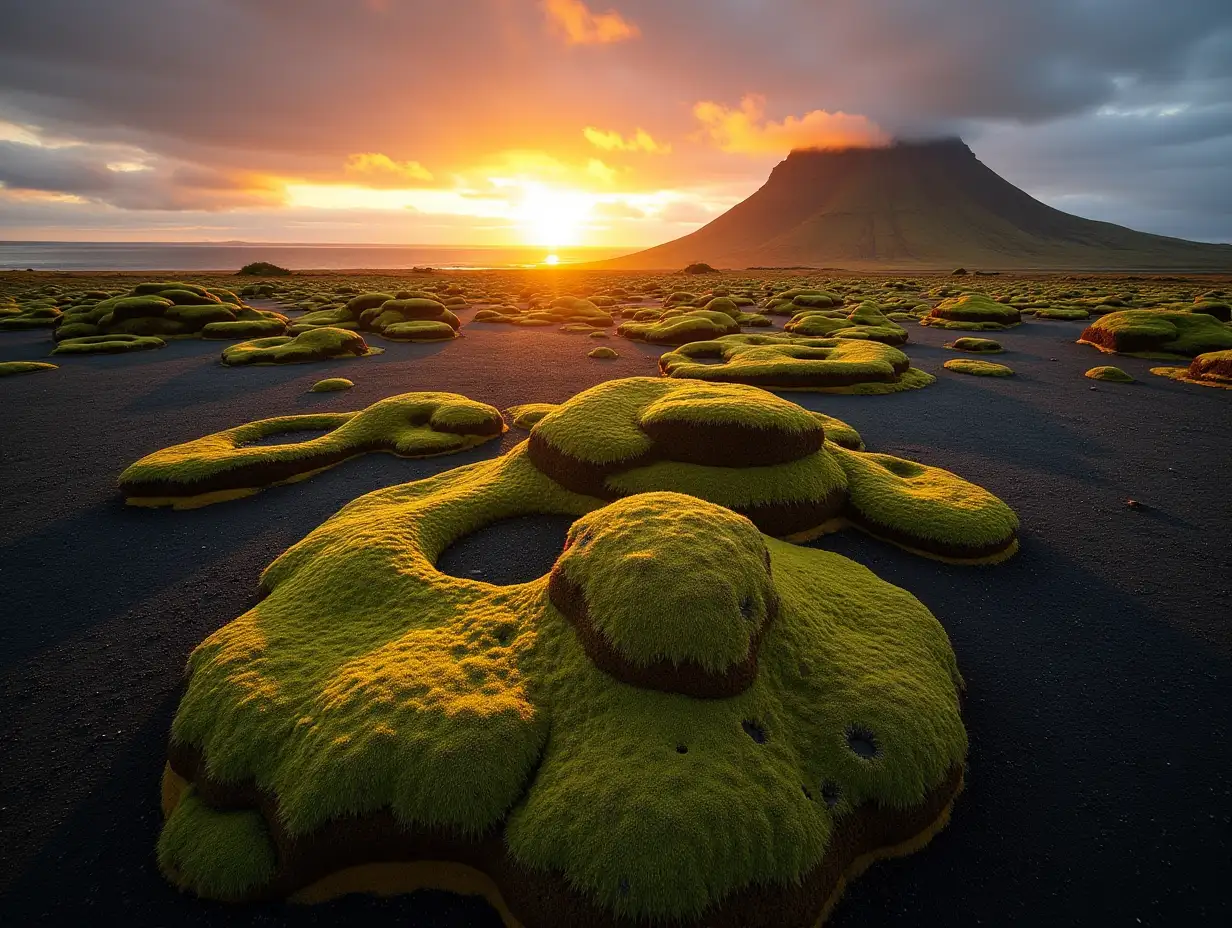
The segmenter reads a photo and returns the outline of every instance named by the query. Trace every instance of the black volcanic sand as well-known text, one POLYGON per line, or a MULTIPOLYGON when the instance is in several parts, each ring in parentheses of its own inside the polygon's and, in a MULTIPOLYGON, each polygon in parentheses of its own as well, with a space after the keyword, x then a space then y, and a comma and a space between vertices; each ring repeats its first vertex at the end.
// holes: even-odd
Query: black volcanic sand
MULTIPOLYGON (((1093 384, 1081 374, 1109 357, 1073 343, 1083 324, 1031 321, 997 337, 1016 376, 1002 380, 967 377, 940 369, 953 332, 910 326, 912 360, 940 378, 932 388, 879 397, 787 395, 853 423, 871 448, 946 467, 992 490, 1016 508, 1023 521, 1021 554, 1000 568, 962 568, 926 561, 850 532, 818 542, 860 561, 921 598, 945 623, 968 684, 969 777, 950 826, 921 854, 876 866, 849 889, 832 925, 947 925, 1228 924, 1232 913, 1227 887, 1232 847, 1232 756, 1228 730, 1232 691, 1231 405, 1227 394, 1149 376, 1150 360, 1116 359, 1140 384, 1093 384)), ((70 924, 111 919, 130 925, 318 925, 362 918, 364 924, 410 926, 498 925, 482 901, 429 892, 385 900, 356 897, 316 907, 229 908, 181 896, 160 878, 154 860, 164 748, 187 656, 196 642, 252 605, 258 572, 279 553, 356 495, 500 453, 525 437, 520 429, 467 453, 419 462, 371 454, 301 483, 192 512, 125 508, 114 487, 119 470, 147 452, 253 419, 314 410, 355 410, 387 395, 412 390, 451 390, 498 405, 559 401, 603 379, 653 373, 660 349, 620 341, 621 359, 599 365, 585 357, 595 340, 549 331, 475 325, 455 342, 420 346, 384 343, 380 357, 284 367, 221 368, 218 342, 183 341, 137 355, 58 359, 61 370, 0 385, 3 621, 0 630, 0 923, 70 924), (341 394, 306 394, 312 383, 327 376, 349 376, 357 387, 341 394)), ((522 580, 551 563, 564 525, 520 519, 461 540, 445 555, 446 567, 457 575, 522 580)), ((49 349, 45 331, 0 335, 3 359, 41 359, 49 349)))

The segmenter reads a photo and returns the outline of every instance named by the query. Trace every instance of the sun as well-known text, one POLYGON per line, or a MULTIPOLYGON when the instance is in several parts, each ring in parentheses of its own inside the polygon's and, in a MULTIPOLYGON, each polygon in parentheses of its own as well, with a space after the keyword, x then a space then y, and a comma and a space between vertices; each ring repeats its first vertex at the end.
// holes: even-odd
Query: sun
POLYGON ((549 266, 554 266, 560 264, 560 257, 556 254, 547 254, 542 263, 549 266))
POLYGON ((517 208, 516 215, 525 244, 555 247, 579 244, 582 233, 582 226, 591 211, 589 197, 579 191, 548 187, 539 183, 528 183, 523 188, 522 198, 517 208))

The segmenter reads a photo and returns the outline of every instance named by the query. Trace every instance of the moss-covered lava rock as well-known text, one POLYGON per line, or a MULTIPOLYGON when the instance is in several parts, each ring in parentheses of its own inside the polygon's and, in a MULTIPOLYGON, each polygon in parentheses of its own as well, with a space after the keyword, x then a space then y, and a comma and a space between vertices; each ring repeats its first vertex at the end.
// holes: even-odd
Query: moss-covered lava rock
POLYGON ((99 335, 70 338, 59 341, 51 353, 55 355, 84 354, 103 354, 124 353, 157 349, 165 347, 166 343, 162 338, 155 336, 143 336, 127 334, 104 334, 99 335))
POLYGON ((944 823, 960 786, 968 741, 960 713, 961 676, 942 625, 916 599, 841 556, 767 539, 739 516, 690 496, 646 493, 608 506, 561 489, 518 449, 504 457, 360 497, 282 555, 263 574, 261 603, 199 644, 190 658, 186 691, 173 722, 163 794, 166 820, 158 847, 159 866, 174 884, 200 895, 227 900, 317 898, 399 882, 391 861, 424 866, 406 872, 407 889, 466 870, 511 923, 538 926, 653 923, 791 928, 812 927, 866 860, 915 849, 944 823), (552 575, 510 588, 445 575, 433 566, 445 546, 497 519, 537 513, 578 516, 552 575), (678 691, 698 681, 715 686, 702 699, 678 691))
POLYGON ((935 377, 910 366, 910 359, 898 349, 877 341, 841 338, 799 338, 791 336, 741 334, 687 344, 663 355, 659 362, 661 372, 669 377, 717 382, 749 384, 769 388, 867 394, 887 393, 923 387, 935 382, 935 377))
POLYGON ((740 324, 727 313, 698 309, 684 311, 668 310, 655 319, 642 322, 636 321, 622 323, 617 330, 620 336, 633 340, 656 344, 681 345, 686 343, 713 339, 725 335, 740 333, 740 324))
POLYGON ((943 367, 949 370, 965 374, 978 376, 1007 377, 1011 376, 1015 373, 1010 367, 1000 364, 968 358, 955 358, 945 362, 943 367))
POLYGON ((1191 358, 1204 353, 1232 349, 1232 327, 1211 315, 1181 310, 1130 309, 1110 313, 1099 318, 1082 332, 1078 343, 1093 346, 1105 352, 1160 358, 1183 357, 1191 358))
POLYGON ((330 327, 310 328, 297 335, 254 339, 226 347, 222 353, 222 363, 229 366, 264 364, 305 363, 347 357, 361 357, 381 353, 382 349, 369 346, 361 335, 354 331, 330 327))
POLYGON ((119 487, 131 505, 191 508, 250 495, 265 487, 297 481, 360 454, 382 450, 406 457, 425 457, 459 452, 501 435, 506 427, 498 409, 453 393, 409 393, 384 399, 359 412, 296 415, 260 420, 157 451, 129 466, 119 477, 119 487), (262 445, 257 443, 275 436, 318 431, 327 433, 307 440, 262 445))
POLYGON ((602 346, 591 349, 586 355, 593 359, 609 360, 619 358, 619 353, 613 349, 605 346, 602 346))
POLYGON ((945 343, 944 347, 955 350, 979 353, 999 353, 1005 350, 1003 346, 995 340, 976 337, 960 337, 951 342, 945 343))
POLYGON ((456 337, 460 324, 457 316, 444 305, 436 300, 421 297, 391 299, 378 306, 371 307, 360 313, 359 322, 361 329, 377 333, 391 340, 417 342, 450 340, 456 337))
POLYGON ((0 377, 10 376, 54 370, 59 367, 54 364, 45 362, 25 361, 0 362, 0 377))
POLYGON ((349 379, 340 377, 336 378, 329 378, 317 381, 309 391, 315 393, 336 392, 348 390, 355 386, 354 382, 349 379))
POLYGON ((1084 376, 1090 379, 1108 382, 1126 384, 1135 382, 1134 378, 1122 369, 1114 366, 1098 366, 1085 371, 1084 376))
POLYGON ((958 297, 943 300, 920 321, 921 325, 953 329, 982 330, 999 330, 1021 324, 1021 310, 978 293, 969 293, 958 297))
POLYGON ((1172 379, 1200 385, 1232 389, 1232 349, 1205 353, 1195 357, 1188 367, 1166 367, 1152 368, 1150 373, 1172 379))

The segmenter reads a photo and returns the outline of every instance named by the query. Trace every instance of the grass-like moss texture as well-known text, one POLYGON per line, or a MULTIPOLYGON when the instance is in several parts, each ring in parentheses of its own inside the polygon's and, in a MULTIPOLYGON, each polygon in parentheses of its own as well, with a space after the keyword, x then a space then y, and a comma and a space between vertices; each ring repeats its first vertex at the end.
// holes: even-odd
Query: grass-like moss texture
POLYGON ((947 329, 994 330, 1008 328, 1021 323, 1021 313, 1019 308, 997 301, 981 293, 969 293, 958 297, 943 300, 920 321, 920 325, 941 327, 947 329))
POLYGON ((511 406, 508 410, 515 427, 529 430, 548 414, 558 408, 558 404, 538 403, 531 403, 511 406))
POLYGON ((1136 382, 1132 376, 1120 368, 1113 366, 1098 366, 1085 371, 1084 376, 1090 379, 1108 382, 1126 384, 1136 382))
POLYGON ((1152 374, 1199 385, 1232 389, 1232 350, 1205 353, 1198 356, 1186 367, 1160 367, 1151 369, 1152 374))
POLYGON ((0 377, 32 373, 57 369, 57 365, 45 362, 23 361, 11 361, 7 362, 0 362, 0 377))
POLYGON ((225 348, 222 353, 222 363, 229 366, 264 364, 304 363, 346 357, 361 357, 381 353, 382 349, 369 346, 358 332, 330 327, 311 328, 295 336, 278 336, 242 342, 225 348))
POLYGON ((185 509, 254 493, 260 488, 301 479, 356 455, 374 451, 386 451, 406 457, 424 457, 461 451, 501 435, 504 430, 503 418, 495 408, 453 393, 408 393, 384 399, 358 412, 297 415, 260 420, 157 451, 129 466, 119 477, 119 487, 131 503, 139 505, 170 505, 185 509), (269 445, 252 444, 277 435, 329 429, 329 433, 309 440, 269 445))
POLYGON ((619 354, 613 349, 605 346, 601 346, 591 349, 587 354, 588 357, 594 359, 609 360, 619 358, 619 354))
POLYGON ((162 338, 155 336, 144 336, 124 334, 105 334, 70 338, 58 342, 51 354, 55 355, 113 353, 124 353, 157 349, 165 347, 166 343, 162 338))
POLYGON ((456 337, 460 323, 456 315, 439 301, 424 297, 393 298, 377 306, 370 307, 360 312, 359 323, 362 330, 375 332, 391 340, 414 342, 425 342, 450 340, 456 337))
POLYGON ((866 301, 851 309, 810 310, 798 313, 784 326, 785 331, 801 336, 867 339, 891 345, 900 345, 908 342, 908 332, 883 313, 881 305, 871 301, 866 301))
POLYGON ((1078 343, 1091 345, 1105 352, 1157 358, 1183 357, 1191 358, 1204 353, 1232 349, 1232 327, 1207 314, 1178 310, 1129 309, 1110 313, 1099 318, 1082 332, 1078 343))
POLYGON ((277 797, 280 833, 262 853, 252 846, 256 823, 218 821, 237 812, 205 811, 190 794, 170 811, 159 852, 165 873, 186 888, 221 887, 223 898, 260 895, 263 885, 308 869, 299 837, 327 832, 332 822, 390 815, 397 827, 442 829, 462 842, 496 830, 512 862, 585 899, 596 916, 662 921, 706 918, 742 887, 789 895, 825 861, 844 819, 863 806, 905 810, 919 804, 964 762, 968 742, 959 711, 960 676, 944 629, 919 601, 842 556, 765 539, 733 514, 688 496, 649 494, 609 505, 565 491, 535 468, 521 448, 506 456, 360 497, 275 561, 263 575, 264 600, 205 640, 190 657, 187 689, 173 722, 171 757, 200 756, 192 775, 209 778, 215 796, 249 783, 277 797), (760 629, 756 674, 738 695, 701 699, 621 683, 591 662, 575 625, 548 600, 548 577, 509 588, 440 574, 433 564, 449 543, 498 519, 539 513, 580 516, 559 567, 580 585, 591 622, 619 633, 622 647, 643 654, 688 653, 723 664, 760 629), (183 835, 200 831, 200 847, 234 850, 228 862, 214 862, 183 835), (871 758, 852 750, 850 732, 867 732, 877 748, 871 758), (778 601, 774 621, 764 622, 769 597, 778 601))
POLYGON ((954 358, 945 362, 943 366, 948 370, 976 376, 1001 377, 1008 377, 1013 375, 1014 371, 1008 366, 991 362, 967 358, 954 358))
POLYGON ((616 329, 620 336, 630 339, 655 344, 681 345, 686 343, 713 339, 725 335, 740 333, 740 324, 727 313, 698 309, 681 312, 666 311, 658 319, 644 322, 633 321, 623 323, 616 329))
POLYGON ((355 386, 354 382, 347 378, 329 378, 317 381, 309 391, 315 393, 336 392, 348 390, 355 386))
POLYGON ((944 347, 955 350, 979 353, 999 353, 1005 350, 1003 346, 995 340, 976 337, 960 337, 951 342, 945 343, 944 347))
POLYGON ((894 392, 922 387, 935 382, 934 377, 911 367, 908 357, 898 349, 877 341, 843 338, 802 338, 772 335, 732 335, 717 339, 686 344, 661 356, 659 364, 661 372, 669 377, 731 383, 745 383, 769 388, 869 394, 894 392))

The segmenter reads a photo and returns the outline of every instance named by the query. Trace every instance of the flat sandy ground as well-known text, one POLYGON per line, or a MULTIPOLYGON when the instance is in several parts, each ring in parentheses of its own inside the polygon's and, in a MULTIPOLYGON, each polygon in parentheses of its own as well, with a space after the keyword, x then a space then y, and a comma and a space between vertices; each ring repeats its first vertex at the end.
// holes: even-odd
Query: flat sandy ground
MULTIPOLYGON (((941 370, 951 333, 911 326, 910 355, 941 379, 928 389, 882 397, 788 396, 858 426, 870 448, 948 468, 992 490, 1016 508, 1023 522, 1021 555, 992 569, 946 567, 849 532, 818 543, 864 563, 921 598, 946 625, 969 687, 970 770, 951 825, 922 854, 877 866, 855 884, 834 915, 833 925, 1195 925, 1232 924, 1232 747, 1228 732, 1232 692, 1232 393, 1167 381, 1146 373, 1154 362, 1109 358, 1074 342, 1082 323, 1031 322, 997 337, 1011 350, 995 358, 1019 372, 1009 380, 977 378, 941 370), (1082 371, 1113 362, 1141 378, 1134 386, 1092 384, 1082 371)), ((462 340, 442 346, 389 345, 381 357, 287 367, 221 368, 218 342, 182 341, 138 355, 64 359, 60 371, 0 380, 0 907, 2 923, 170 925, 361 923, 406 926, 497 925, 484 903, 433 892, 386 900, 354 898, 316 908, 229 909, 180 896, 159 877, 154 861, 164 749, 187 655, 198 641, 251 606, 259 570, 344 503, 369 490, 417 478, 506 450, 526 436, 520 431, 466 454, 423 462, 370 454, 300 484, 188 513, 125 508, 114 487, 120 469, 150 451, 256 418, 314 410, 351 410, 404 390, 452 390, 501 406, 528 401, 559 401, 606 378, 654 374, 658 350, 542 330, 474 325, 462 340), (308 395, 315 380, 341 374, 357 381, 349 394, 308 395), (612 344, 623 356, 610 363, 584 357, 595 344, 612 344)), ((550 565, 564 532, 560 522, 491 530, 446 552, 448 570, 505 581, 533 577, 550 565)), ((0 334, 0 360, 37 359, 47 352, 46 332, 0 334)))

